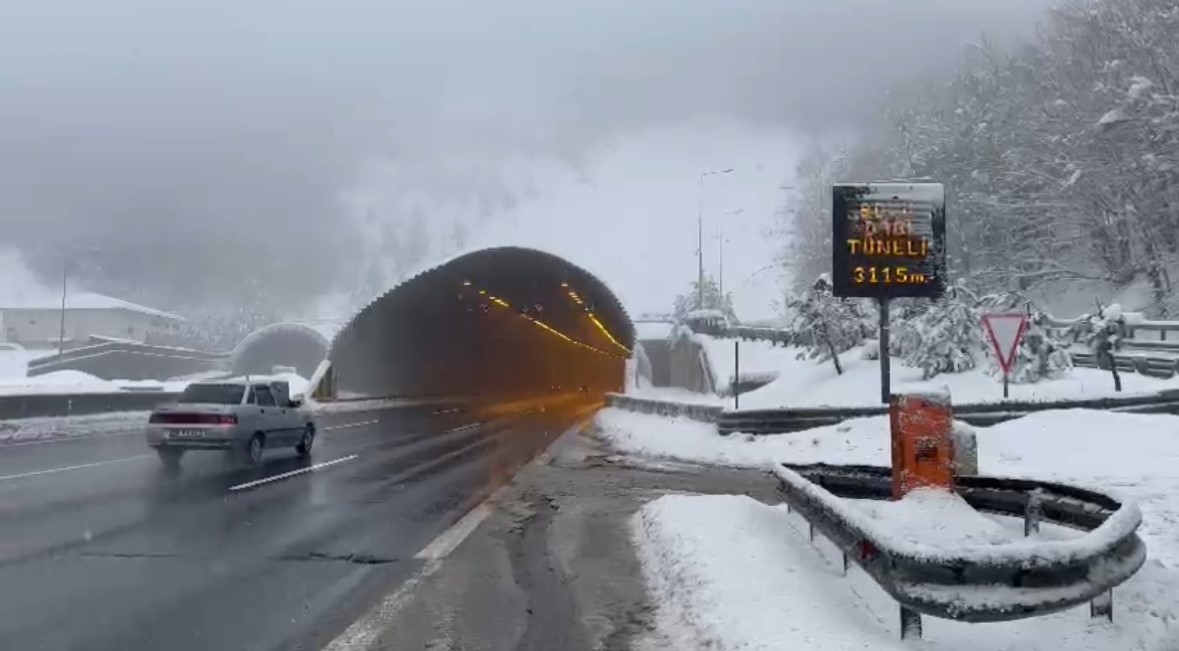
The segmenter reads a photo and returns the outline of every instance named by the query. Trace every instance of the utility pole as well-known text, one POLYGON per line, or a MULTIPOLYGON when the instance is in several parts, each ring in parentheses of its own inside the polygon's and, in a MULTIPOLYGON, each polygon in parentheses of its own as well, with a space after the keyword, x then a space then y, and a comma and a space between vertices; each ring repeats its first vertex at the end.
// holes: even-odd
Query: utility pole
POLYGON ((727 174, 733 172, 732 167, 727 169, 702 172, 699 177, 698 212, 698 272, 697 295, 697 309, 703 309, 704 303, 704 273, 703 250, 703 215, 704 183, 705 177, 714 175, 727 174))

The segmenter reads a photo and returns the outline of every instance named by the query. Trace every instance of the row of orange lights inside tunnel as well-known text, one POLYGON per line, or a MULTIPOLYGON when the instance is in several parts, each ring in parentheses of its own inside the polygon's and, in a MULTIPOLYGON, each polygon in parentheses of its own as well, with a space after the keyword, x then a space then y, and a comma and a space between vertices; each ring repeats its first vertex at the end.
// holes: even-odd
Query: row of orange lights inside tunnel
MULTIPOLYGON (((582 307, 587 316, 595 326, 610 342, 624 353, 623 355, 600 349, 584 342, 574 339, 543 322, 521 311, 515 313, 545 331, 573 344, 598 353, 615 357, 628 358, 632 351, 620 343, 588 307, 580 296, 571 288, 567 282, 562 282, 561 286, 565 289, 569 298, 582 307)), ((511 305, 503 299, 493 295, 484 289, 477 289, 478 293, 493 304, 508 309, 512 309, 511 305)), ((462 283, 464 287, 473 287, 473 281, 467 280, 462 283)))

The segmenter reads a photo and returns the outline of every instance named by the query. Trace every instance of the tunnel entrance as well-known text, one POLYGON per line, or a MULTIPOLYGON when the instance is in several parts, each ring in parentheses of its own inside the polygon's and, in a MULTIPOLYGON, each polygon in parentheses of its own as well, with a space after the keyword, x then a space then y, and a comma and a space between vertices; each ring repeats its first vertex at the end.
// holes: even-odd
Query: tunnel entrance
POLYGON ((615 295, 595 275, 557 256, 528 248, 506 247, 481 250, 455 257, 397 286, 362 309, 338 334, 329 353, 338 397, 466 397, 494 402, 578 391, 595 395, 623 389, 626 362, 636 341, 634 327, 615 295))
POLYGON ((329 320, 285 322, 268 325, 253 332, 240 342, 230 355, 230 370, 235 376, 271 374, 276 366, 293 367, 302 378, 310 378, 318 366, 328 355, 331 339, 344 325, 343 321, 329 320))

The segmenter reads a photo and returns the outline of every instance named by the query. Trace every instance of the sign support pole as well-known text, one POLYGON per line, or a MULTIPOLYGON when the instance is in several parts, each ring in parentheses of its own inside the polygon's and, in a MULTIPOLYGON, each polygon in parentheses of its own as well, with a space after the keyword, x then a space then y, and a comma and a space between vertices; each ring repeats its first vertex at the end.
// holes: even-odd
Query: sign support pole
POLYGON ((1009 373, 1004 372, 1003 379, 1003 396, 1006 400, 1009 396, 1009 373))
POLYGON ((878 300, 879 308, 879 352, 882 404, 889 404, 891 391, 890 382, 890 354, 889 349, 890 331, 889 298, 883 297, 878 300))
POLYGON ((734 370, 733 386, 734 402, 734 409, 739 409, 739 394, 740 377, 739 373, 740 367, 740 361, 739 346, 740 340, 734 340, 734 359, 735 363, 734 370))

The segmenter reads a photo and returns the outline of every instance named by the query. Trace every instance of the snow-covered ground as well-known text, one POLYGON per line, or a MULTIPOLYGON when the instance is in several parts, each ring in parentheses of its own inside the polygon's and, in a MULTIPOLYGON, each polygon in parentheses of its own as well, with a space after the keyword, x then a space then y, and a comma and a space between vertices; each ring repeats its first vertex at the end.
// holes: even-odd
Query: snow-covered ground
MULTIPOLYGON (((1054 480, 1111 491, 1138 501, 1144 517, 1139 533, 1148 547, 1147 565, 1115 592, 1115 621, 1090 620, 1084 607, 1047 617, 1004 623, 973 625, 925 617, 924 642, 899 641, 896 603, 857 568, 842 578, 839 557, 827 542, 808 544, 803 522, 780 507, 763 505, 743 496, 667 496, 645 505, 633 523, 645 574, 659 604, 658 623, 677 649, 925 649, 929 651, 1045 651, 1065 648, 1075 651, 1174 651, 1179 643, 1179 497, 1179 479, 1174 470, 1179 459, 1179 417, 1084 410, 1043 411, 988 428, 976 428, 980 471, 984 474, 1054 480)), ((711 425, 607 409, 597 416, 598 431, 620 451, 649 458, 763 468, 772 462, 889 464, 888 422, 886 417, 855 419, 839 425, 779 436, 719 437, 711 425)), ((930 511, 952 511, 961 520, 961 505, 893 504, 855 502, 867 515, 896 522, 914 514, 931 521, 930 511)), ((998 543, 1019 538, 1019 521, 985 516, 995 528, 975 517, 971 526, 998 543)), ((1047 526, 1041 536, 1054 540, 1076 534, 1047 526)))
POLYGON ((79 416, 0 420, 0 444, 8 444, 42 440, 89 436, 98 436, 128 432, 141 431, 146 424, 150 413, 143 411, 132 411, 79 416))
POLYGON ((188 382, 163 382, 148 380, 104 380, 79 371, 64 370, 33 377, 0 377, 0 395, 24 394, 112 393, 127 390, 156 390, 170 392, 183 390, 188 382))
MULTIPOLYGON (((832 362, 797 358, 800 349, 789 347, 774 347, 765 342, 740 342, 740 367, 742 376, 754 373, 776 372, 779 378, 766 386, 740 396, 741 409, 761 409, 781 407, 851 406, 871 406, 880 404, 880 368, 878 360, 864 359, 860 347, 840 355, 844 373, 837 373, 832 362)), ((1089 368, 1074 368, 1062 378, 1035 383, 1010 385, 1010 401, 1048 401, 1151 393, 1166 389, 1179 389, 1179 379, 1166 380, 1132 373, 1121 373, 1123 392, 1116 393, 1110 372, 1089 368)), ((928 381, 921 380, 921 371, 892 360, 891 379, 893 393, 948 388, 956 403, 986 403, 1003 401, 1001 376, 990 376, 980 367, 967 372, 942 374, 928 381)), ((733 340, 699 335, 706 347, 717 378, 727 383, 733 373, 734 361, 733 340)))

